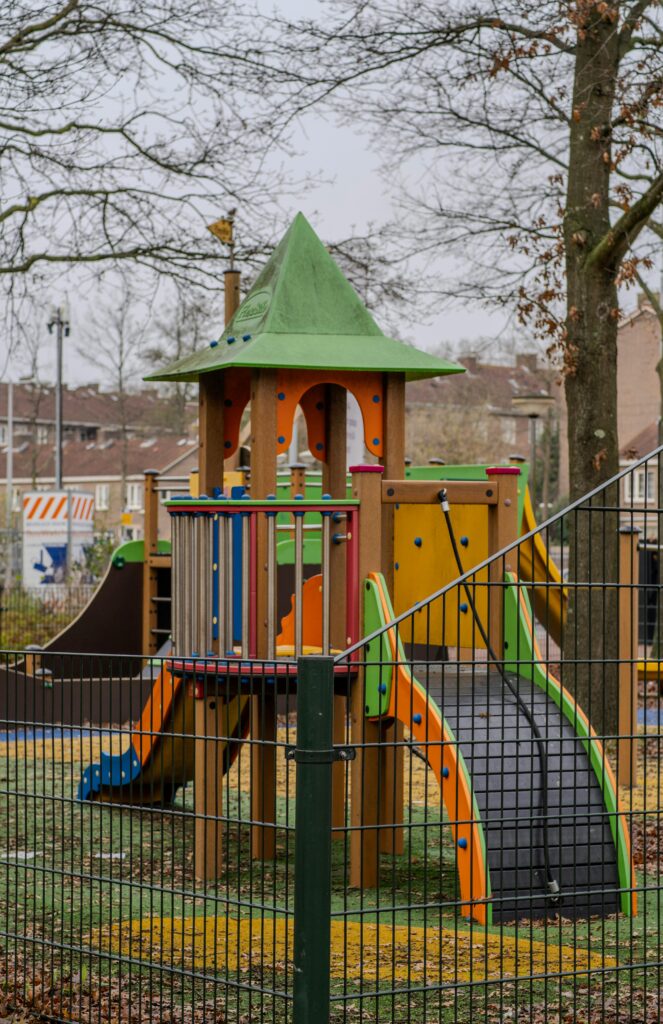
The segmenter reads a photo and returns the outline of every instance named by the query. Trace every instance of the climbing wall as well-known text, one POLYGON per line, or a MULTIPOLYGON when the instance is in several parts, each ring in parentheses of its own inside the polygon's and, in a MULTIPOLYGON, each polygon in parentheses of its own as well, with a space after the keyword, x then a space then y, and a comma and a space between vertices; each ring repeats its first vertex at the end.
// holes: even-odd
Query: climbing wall
MULTIPOLYGON (((439 505, 395 505, 394 580, 394 611, 399 615, 459 577, 445 522, 439 505)), ((475 626, 464 595, 457 587, 444 600, 431 603, 425 614, 413 620, 414 637, 404 637, 404 641, 427 644, 433 636, 440 645, 482 648, 483 643, 475 626)), ((459 543, 464 567, 467 571, 488 557, 488 506, 457 505, 451 509, 452 524, 459 543)), ((487 601, 486 574, 477 574, 473 595, 479 615, 484 623, 487 619, 487 601)))

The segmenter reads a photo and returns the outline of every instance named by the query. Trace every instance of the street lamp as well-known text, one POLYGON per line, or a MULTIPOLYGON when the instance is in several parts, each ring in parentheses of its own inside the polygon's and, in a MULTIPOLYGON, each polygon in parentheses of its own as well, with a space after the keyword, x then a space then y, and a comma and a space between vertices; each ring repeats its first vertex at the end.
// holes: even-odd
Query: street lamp
POLYGON ((533 503, 536 508, 536 467, 537 423, 538 419, 547 415, 550 409, 555 406, 556 401, 553 396, 542 394, 526 394, 512 397, 511 404, 516 416, 527 417, 530 421, 530 473, 529 482, 533 503))
POLYGON ((70 333, 70 326, 66 306, 55 307, 51 312, 47 327, 50 335, 55 328, 56 334, 56 381, 55 404, 55 490, 62 490, 62 375, 63 353, 63 337, 68 337, 70 333))

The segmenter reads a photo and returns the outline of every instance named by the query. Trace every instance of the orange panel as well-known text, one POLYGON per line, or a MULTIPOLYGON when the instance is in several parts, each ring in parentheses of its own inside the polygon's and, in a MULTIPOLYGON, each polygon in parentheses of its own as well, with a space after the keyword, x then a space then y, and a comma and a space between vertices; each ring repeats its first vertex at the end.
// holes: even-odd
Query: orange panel
MULTIPOLYGON (((383 389, 382 374, 378 372, 359 373, 350 371, 324 372, 303 370, 299 371, 279 371, 277 377, 277 453, 286 452, 290 444, 295 413, 298 405, 304 406, 303 395, 320 385, 335 384, 344 388, 355 396, 362 412, 365 443, 369 451, 380 458, 383 450, 383 389)), ((312 418, 317 436, 313 438, 309 435, 309 446, 316 457, 323 459, 325 438, 316 419, 312 418), (316 450, 316 445, 321 443, 324 448, 316 450)), ((317 396, 314 400, 315 411, 325 413, 316 406, 322 400, 317 396)), ((307 414, 307 427, 310 419, 307 414)))
MULTIPOLYGON (((486 924, 488 901, 490 896, 485 859, 485 851, 481 829, 475 817, 475 810, 470 781, 460 764, 461 756, 455 737, 449 733, 439 708, 412 676, 409 667, 400 660, 394 629, 389 629, 388 633, 393 660, 397 668, 396 678, 392 680, 388 717, 396 718, 403 723, 418 742, 424 744, 427 760, 438 781, 443 802, 446 807, 457 852, 457 864, 461 896, 465 911, 481 924, 486 924)), ((383 593, 381 576, 373 573, 368 576, 377 585, 386 622, 392 615, 383 593)))
MULTIPOLYGON (((322 648, 322 576, 318 574, 305 581, 303 589, 303 646, 312 647, 322 648)), ((278 646, 294 645, 295 639, 295 599, 294 594, 291 599, 291 610, 282 620, 280 633, 277 639, 278 646)))

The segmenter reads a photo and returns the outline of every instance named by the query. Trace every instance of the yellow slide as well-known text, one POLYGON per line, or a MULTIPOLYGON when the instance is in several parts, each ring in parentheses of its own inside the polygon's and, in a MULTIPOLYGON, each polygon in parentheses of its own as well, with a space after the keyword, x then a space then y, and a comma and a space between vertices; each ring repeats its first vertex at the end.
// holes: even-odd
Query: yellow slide
MULTIPOLYGON (((564 584, 558 567, 551 557, 541 535, 537 533, 533 537, 522 543, 519 549, 517 572, 521 580, 530 581, 535 584, 532 593, 534 606, 537 618, 557 644, 561 647, 562 633, 566 620, 568 604, 568 591, 564 584)), ((521 531, 525 535, 537 528, 529 488, 525 490, 521 531)))

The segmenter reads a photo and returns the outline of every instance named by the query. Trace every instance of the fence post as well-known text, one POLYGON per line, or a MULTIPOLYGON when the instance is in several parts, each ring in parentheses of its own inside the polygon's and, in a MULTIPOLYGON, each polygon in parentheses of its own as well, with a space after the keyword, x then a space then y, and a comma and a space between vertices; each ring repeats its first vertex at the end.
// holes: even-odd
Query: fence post
POLYGON ((323 656, 308 656, 298 659, 297 720, 297 744, 294 753, 296 764, 295 862, 294 903, 294 1024, 325 1024, 329 1020, 331 877, 331 829, 333 738, 333 658, 323 656))
POLYGON ((637 668, 638 646, 638 591, 639 575, 638 548, 639 528, 628 525, 620 528, 619 535, 619 690, 617 772, 618 785, 635 786, 637 779, 637 668))

